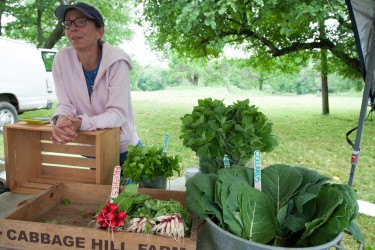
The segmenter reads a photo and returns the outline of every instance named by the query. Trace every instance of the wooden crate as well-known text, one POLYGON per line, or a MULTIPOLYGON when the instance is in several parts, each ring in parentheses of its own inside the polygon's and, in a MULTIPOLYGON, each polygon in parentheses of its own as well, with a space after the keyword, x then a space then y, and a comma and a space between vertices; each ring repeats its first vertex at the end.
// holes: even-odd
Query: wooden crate
MULTIPOLYGON (((79 183, 66 182, 53 185, 38 196, 26 202, 13 211, 4 218, 0 218, 0 247, 18 249, 83 249, 118 250, 149 249, 168 250, 185 250, 196 249, 197 237, 197 219, 192 220, 192 227, 190 236, 186 237, 182 240, 175 240, 164 236, 156 235, 148 235, 139 233, 117 232, 112 233, 101 229, 95 229, 88 227, 93 215, 99 210, 100 204, 104 202, 110 194, 111 186, 107 185, 85 184, 79 183), (71 202, 69 205, 64 205, 65 198, 71 202), (58 224, 49 224, 48 221, 53 221, 58 224)), ((171 197, 185 205, 185 192, 179 191, 172 191, 152 189, 139 189, 140 193, 150 194, 153 199, 169 200, 171 197)))
POLYGON ((77 138, 72 142, 64 145, 52 144, 50 139, 52 131, 52 125, 40 125, 20 123, 4 126, 4 137, 7 187, 14 193, 31 194, 39 194, 52 185, 64 181, 98 184, 111 184, 113 173, 113 168, 119 164, 119 128, 101 130, 85 132, 80 132, 77 138))

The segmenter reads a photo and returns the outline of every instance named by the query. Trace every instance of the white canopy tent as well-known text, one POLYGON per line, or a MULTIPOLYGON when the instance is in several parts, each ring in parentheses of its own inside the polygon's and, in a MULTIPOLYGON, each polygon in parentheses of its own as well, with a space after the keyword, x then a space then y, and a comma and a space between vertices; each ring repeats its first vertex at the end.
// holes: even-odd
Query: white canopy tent
POLYGON ((349 185, 353 184, 355 171, 359 158, 360 148, 364 125, 366 118, 366 116, 369 98, 373 104, 374 100, 375 82, 374 76, 375 70, 375 40, 374 36, 375 18, 375 0, 346 0, 347 5, 352 23, 353 30, 357 46, 362 73, 365 82, 361 108, 358 124, 356 138, 353 148, 351 164, 351 170, 349 180, 349 185))

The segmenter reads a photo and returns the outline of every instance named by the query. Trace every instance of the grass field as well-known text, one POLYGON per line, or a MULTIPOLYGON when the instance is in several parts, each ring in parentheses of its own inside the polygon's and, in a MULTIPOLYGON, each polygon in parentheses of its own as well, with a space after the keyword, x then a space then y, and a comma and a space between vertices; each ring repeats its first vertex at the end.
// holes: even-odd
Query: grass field
MULTIPOLYGON (((345 133, 357 125, 362 96, 330 96, 330 115, 322 115, 321 97, 317 95, 311 95, 297 96, 293 95, 283 96, 278 95, 272 96, 257 92, 248 92, 234 89, 229 92, 224 88, 217 89, 207 88, 198 88, 196 89, 182 89, 151 92, 133 92, 132 95, 136 118, 137 131, 144 145, 163 145, 165 134, 170 133, 168 148, 169 153, 179 154, 183 159, 182 164, 183 168, 198 166, 198 159, 192 151, 182 146, 182 142, 179 138, 181 124, 180 117, 191 112, 198 99, 209 97, 216 99, 223 99, 228 104, 237 100, 250 99, 251 103, 259 107, 259 110, 265 114, 273 124, 273 131, 278 138, 279 144, 274 151, 262 155, 262 165, 266 166, 276 163, 280 163, 305 167, 314 169, 331 178, 333 182, 344 183, 348 182, 351 166, 350 162, 352 149, 346 141, 345 133)), ((375 157, 373 157, 375 146, 374 140, 375 134, 375 116, 373 121, 366 121, 362 141, 359 163, 355 171, 354 187, 357 191, 360 199, 375 203, 375 157)), ((365 235, 366 242, 375 248, 375 217, 360 215, 358 221, 365 235)), ((43 111, 27 112, 21 116, 25 118, 40 116, 50 116, 54 111, 43 111)), ((347 249, 356 249, 359 245, 345 237, 342 245, 347 249)), ((350 138, 355 142, 355 131, 350 138)), ((3 152, 0 152, 0 158, 3 158, 3 152)))

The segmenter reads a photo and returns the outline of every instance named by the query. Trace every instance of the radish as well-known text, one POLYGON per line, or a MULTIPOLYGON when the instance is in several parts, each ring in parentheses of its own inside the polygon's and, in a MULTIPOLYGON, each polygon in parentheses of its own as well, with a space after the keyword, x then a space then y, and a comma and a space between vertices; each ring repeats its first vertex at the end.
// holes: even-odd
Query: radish
POLYGON ((122 228, 123 226, 124 228, 125 221, 123 220, 119 220, 118 223, 118 227, 122 228))
POLYGON ((97 217, 97 222, 101 224, 103 221, 104 223, 104 216, 101 214, 100 213, 97 217))
POLYGON ((106 207, 109 208, 111 204, 108 200, 106 203, 106 207))
POLYGON ((107 207, 105 207, 101 210, 101 214, 104 216, 107 215, 109 211, 107 207))
POLYGON ((110 220, 109 227, 112 231, 114 229, 118 226, 118 222, 116 220, 112 220, 111 222, 110 220))
POLYGON ((118 210, 118 205, 114 203, 112 204, 110 204, 109 209, 111 212, 117 212, 118 210))
POLYGON ((126 216, 126 212, 124 211, 122 211, 120 210, 117 215, 119 221, 121 221, 125 220, 126 216))
POLYGON ((160 216, 156 218, 155 218, 158 223, 152 229, 155 233, 166 236, 171 237, 175 239, 183 238, 184 236, 184 224, 182 219, 178 214, 171 216, 160 216))
POLYGON ((109 225, 108 223, 104 221, 105 222, 101 223, 101 227, 104 229, 107 229, 109 225))
POLYGON ((110 221, 115 221, 116 219, 116 214, 113 212, 109 212, 105 217, 106 220, 112 222, 110 221))

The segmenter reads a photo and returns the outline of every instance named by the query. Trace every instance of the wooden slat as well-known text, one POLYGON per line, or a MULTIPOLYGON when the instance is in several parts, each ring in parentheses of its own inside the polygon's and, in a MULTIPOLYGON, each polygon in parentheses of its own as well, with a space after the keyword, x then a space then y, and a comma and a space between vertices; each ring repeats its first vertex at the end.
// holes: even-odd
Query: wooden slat
POLYGON ((19 122, 15 124, 11 124, 7 125, 9 128, 14 129, 28 130, 37 131, 52 131, 52 125, 48 124, 44 125, 30 124, 25 123, 27 122, 19 122))
POLYGON ((95 145, 87 145, 89 144, 81 145, 77 145, 65 144, 63 145, 48 143, 42 141, 42 151, 45 152, 52 152, 57 153, 72 154, 88 156, 95 156, 95 145))
MULTIPOLYGON (((76 137, 74 141, 70 142, 72 143, 91 144, 95 144, 95 135, 94 137, 91 132, 90 134, 87 133, 79 131, 78 137, 76 137)), ((41 132, 41 140, 50 141, 51 141, 50 136, 51 138, 52 131, 45 131, 41 132)), ((103 133, 107 130, 104 130, 100 132, 103 133)))
POLYGON ((70 166, 86 167, 91 168, 96 168, 96 164, 95 159, 90 158, 78 157, 74 157, 55 155, 44 155, 43 153, 42 158, 42 163, 43 165, 54 164, 70 166))
POLYGON ((64 196, 69 197, 70 202, 76 202, 94 204, 100 204, 104 202, 109 198, 111 191, 111 187, 110 185, 106 185, 86 184, 82 185, 81 183, 67 183, 64 187, 64 196), (81 195, 83 194, 96 194, 94 195, 81 195))
POLYGON ((119 150, 118 146, 120 143, 119 137, 120 133, 119 128, 115 128, 107 131, 101 135, 96 137, 96 147, 97 165, 100 167, 96 173, 96 184, 111 184, 112 180, 114 167, 119 165, 119 150))
POLYGON ((21 184, 27 181, 31 178, 37 177, 40 173, 41 169, 40 138, 40 133, 37 131, 22 130, 16 129, 11 129, 10 130, 8 126, 4 126, 4 150, 6 166, 6 173, 7 187, 12 190, 21 184))
POLYGON ((21 187, 17 187, 11 192, 18 194, 26 194, 35 195, 39 195, 46 190, 40 189, 33 189, 21 187))
POLYGON ((53 185, 49 184, 33 182, 29 182, 31 181, 24 183, 23 182, 22 187, 25 188, 40 189, 45 190, 51 187, 53 185))
POLYGON ((54 185, 62 182, 60 181, 62 180, 57 180, 55 176, 53 176, 49 178, 48 179, 45 175, 43 178, 39 177, 38 178, 34 178, 30 179, 30 182, 41 183, 54 185))
MULTIPOLYGON (((17 122, 19 123, 6 125, 8 128, 12 129, 29 130, 43 132, 52 132, 53 127, 51 124, 41 125, 32 124, 28 124, 24 122, 17 122)), ((91 131, 82 131, 78 132, 81 134, 92 135, 95 137, 97 135, 104 133, 109 130, 112 130, 110 129, 97 129, 99 130, 91 131)))
POLYGON ((172 198, 179 201, 181 204, 185 206, 186 200, 185 195, 185 191, 169 190, 168 191, 157 189, 139 188, 138 191, 140 193, 149 194, 152 198, 153 199, 168 200, 171 198, 172 198))
POLYGON ((78 169, 61 167, 43 166, 42 167, 42 173, 41 178, 55 178, 59 180, 64 180, 81 182, 90 183, 95 183, 95 170, 85 169, 78 169))

